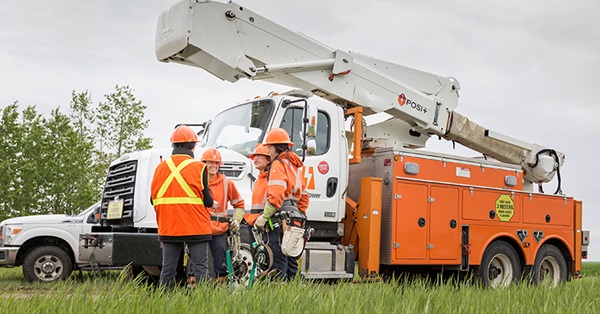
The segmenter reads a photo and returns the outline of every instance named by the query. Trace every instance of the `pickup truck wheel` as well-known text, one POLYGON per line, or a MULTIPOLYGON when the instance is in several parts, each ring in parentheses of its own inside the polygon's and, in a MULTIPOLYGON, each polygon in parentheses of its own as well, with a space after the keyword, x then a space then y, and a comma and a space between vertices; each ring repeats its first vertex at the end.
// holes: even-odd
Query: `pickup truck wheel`
POLYGON ((23 262, 23 273, 27 281, 32 282, 51 282, 66 279, 72 271, 72 261, 69 255, 61 248, 54 246, 43 246, 34 249, 27 253, 23 262))

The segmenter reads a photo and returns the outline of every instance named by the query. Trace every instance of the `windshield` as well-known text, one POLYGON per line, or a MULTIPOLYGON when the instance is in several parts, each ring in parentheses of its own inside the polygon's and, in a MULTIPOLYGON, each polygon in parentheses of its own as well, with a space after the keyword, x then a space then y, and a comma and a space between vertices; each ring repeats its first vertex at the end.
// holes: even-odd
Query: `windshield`
POLYGON ((273 101, 269 99, 266 99, 240 105, 222 112, 214 118, 207 132, 203 147, 226 148, 237 152, 248 157, 254 151, 256 144, 262 141, 273 107, 273 101))
POLYGON ((100 203, 101 202, 98 202, 87 208, 75 216, 78 217, 82 217, 86 215, 93 210, 98 207, 99 207, 100 203))

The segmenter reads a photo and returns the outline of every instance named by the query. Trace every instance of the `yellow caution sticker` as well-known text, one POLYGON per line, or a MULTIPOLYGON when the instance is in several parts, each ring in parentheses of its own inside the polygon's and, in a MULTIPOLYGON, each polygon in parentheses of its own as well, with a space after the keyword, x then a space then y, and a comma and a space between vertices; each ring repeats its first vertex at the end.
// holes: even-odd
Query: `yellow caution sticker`
POLYGON ((123 207, 124 202, 123 199, 117 199, 119 200, 114 200, 109 202, 107 210, 107 219, 122 219, 123 207))
POLYGON ((515 208, 513 199, 508 194, 503 194, 498 197, 495 204, 496 208, 496 212, 498 217, 500 221, 505 222, 509 222, 512 218, 514 214, 515 208))

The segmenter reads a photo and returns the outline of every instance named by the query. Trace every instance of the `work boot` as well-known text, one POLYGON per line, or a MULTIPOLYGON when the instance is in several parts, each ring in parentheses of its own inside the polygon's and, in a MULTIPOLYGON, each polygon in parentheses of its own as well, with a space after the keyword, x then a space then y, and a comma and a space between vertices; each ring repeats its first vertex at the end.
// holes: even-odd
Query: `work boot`
POLYGON ((195 276, 191 276, 187 279, 186 284, 186 286, 188 289, 192 289, 196 287, 196 280, 195 276))
POLYGON ((218 285, 224 285, 228 284, 229 281, 229 277, 227 276, 220 276, 215 279, 215 283, 218 285))

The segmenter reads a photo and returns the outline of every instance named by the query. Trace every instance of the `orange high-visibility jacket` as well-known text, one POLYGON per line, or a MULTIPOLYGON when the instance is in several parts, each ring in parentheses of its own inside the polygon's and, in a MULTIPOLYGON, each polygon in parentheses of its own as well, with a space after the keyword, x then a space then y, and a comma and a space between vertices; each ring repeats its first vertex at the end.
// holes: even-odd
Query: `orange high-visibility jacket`
POLYGON ((267 191, 267 199, 269 203, 279 210, 285 200, 293 200, 297 202, 298 209, 305 213, 309 203, 308 194, 306 190, 306 185, 302 179, 299 169, 304 165, 297 154, 287 151, 282 153, 271 163, 267 191))
POLYGON ((202 177, 206 165, 188 155, 173 155, 168 159, 162 162, 156 168, 151 186, 151 195, 155 210, 159 236, 175 237, 205 235, 210 239, 211 232, 209 211, 204 206, 202 177))
MULTIPOLYGON (((244 201, 236 187, 233 181, 229 180, 222 174, 217 174, 216 178, 209 181, 209 186, 213 200, 219 202, 220 209, 208 208, 212 215, 226 217, 227 215, 227 201, 235 208, 242 208, 246 207, 244 201)), ((212 235, 219 235, 224 233, 228 230, 229 224, 226 222, 211 221, 212 235)))
POLYGON ((266 201, 266 194, 268 182, 267 178, 268 176, 268 172, 261 172, 255 182, 252 195, 252 202, 251 213, 245 214, 244 218, 250 226, 254 226, 254 223, 264 208, 266 201))

